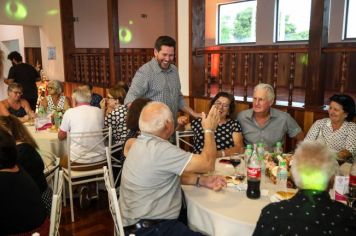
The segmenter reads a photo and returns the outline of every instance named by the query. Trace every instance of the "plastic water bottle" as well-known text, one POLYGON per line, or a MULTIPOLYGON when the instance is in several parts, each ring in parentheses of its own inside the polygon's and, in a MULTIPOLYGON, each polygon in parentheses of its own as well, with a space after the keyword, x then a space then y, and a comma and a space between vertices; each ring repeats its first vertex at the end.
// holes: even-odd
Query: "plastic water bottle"
POLYGON ((277 142, 274 150, 274 153, 278 155, 282 155, 283 153, 282 143, 281 142, 277 142))
POLYGON ((280 160, 279 163, 279 165, 277 173, 277 187, 278 191, 286 191, 287 189, 288 169, 287 171, 286 161, 284 160, 280 160))
POLYGON ((253 152, 252 147, 251 143, 250 145, 249 143, 246 147, 245 152, 244 154, 246 163, 247 163, 249 158, 251 157, 253 152))
POLYGON ((247 185, 248 183, 246 194, 248 198, 252 199, 256 199, 260 198, 260 191, 261 171, 260 162, 259 162, 256 150, 254 150, 251 157, 250 157, 248 161, 247 176, 247 185))
POLYGON ((259 160, 262 160, 264 158, 265 150, 265 146, 263 142, 259 142, 257 145, 257 153, 259 160))

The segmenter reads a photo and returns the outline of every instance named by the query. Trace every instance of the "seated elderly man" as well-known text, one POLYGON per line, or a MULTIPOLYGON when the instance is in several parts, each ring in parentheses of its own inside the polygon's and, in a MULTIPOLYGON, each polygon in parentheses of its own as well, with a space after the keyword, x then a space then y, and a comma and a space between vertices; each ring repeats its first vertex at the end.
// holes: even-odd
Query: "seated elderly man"
POLYGON ((277 142, 282 142, 283 144, 285 134, 288 133, 289 137, 294 138, 299 142, 304 139, 304 134, 303 132, 297 123, 288 113, 272 108, 275 97, 274 91, 271 85, 262 83, 255 86, 253 96, 253 108, 240 112, 237 119, 241 126, 245 144, 254 144, 262 141, 267 147, 271 151, 277 142))
POLYGON ((282 201, 278 203, 272 203, 263 208, 253 235, 315 235, 356 235, 356 212, 346 205, 330 199, 329 188, 333 183, 334 175, 337 173, 338 165, 333 155, 324 144, 316 141, 304 141, 297 147, 294 157, 291 171, 295 182, 299 189, 296 195, 289 200, 282 201))
POLYGON ((217 109, 213 106, 210 111, 207 118, 203 112, 202 125, 204 130, 205 144, 201 154, 193 154, 185 151, 170 143, 168 140, 174 132, 174 122, 172 114, 170 110, 165 104, 158 102, 151 102, 143 108, 139 120, 139 127, 141 131, 141 135, 131 143, 123 169, 121 181, 120 194, 119 198, 126 235, 133 232, 136 236, 143 235, 202 235, 199 233, 193 232, 185 225, 177 220, 180 212, 182 199, 181 188, 180 184, 194 184, 218 190, 226 185, 225 178, 217 176, 200 176, 191 172, 203 173, 214 169, 216 153, 216 146, 214 138, 214 131, 219 121, 217 109))
MULTIPOLYGON (((90 106, 91 94, 89 90, 84 85, 74 90, 72 97, 74 107, 67 110, 64 114, 58 134, 58 138, 62 140, 66 138, 68 132, 90 132, 103 130, 104 122, 102 111, 98 107, 90 106)), ((70 145, 70 158, 72 169, 81 171, 95 169, 100 167, 104 164, 100 163, 100 162, 106 159, 104 149, 104 144, 100 143, 102 138, 93 136, 95 137, 89 137, 83 138, 79 137, 72 141, 70 145), (80 167, 80 165, 90 164, 94 164, 98 162, 97 164, 89 167, 80 167), (92 148, 96 146, 96 148, 92 148)), ((88 204, 88 189, 84 186, 80 192, 80 205, 85 208, 88 204)), ((61 166, 66 168, 68 165, 68 157, 63 157, 61 160, 61 166)))

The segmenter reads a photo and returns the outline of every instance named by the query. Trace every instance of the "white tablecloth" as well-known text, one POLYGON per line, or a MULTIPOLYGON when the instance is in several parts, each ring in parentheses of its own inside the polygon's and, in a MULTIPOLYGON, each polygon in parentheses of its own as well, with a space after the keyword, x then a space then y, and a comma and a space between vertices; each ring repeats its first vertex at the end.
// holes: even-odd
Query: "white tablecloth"
MULTIPOLYGON (((264 184, 262 188, 270 189, 268 196, 261 196, 260 199, 254 200, 247 198, 245 190, 241 192, 231 187, 228 187, 222 191, 216 192, 206 188, 198 188, 194 186, 182 186, 186 198, 188 213, 188 221, 189 225, 192 229, 208 235, 225 236, 240 236, 252 235, 260 214, 263 207, 270 203, 270 197, 274 192, 274 186, 269 182, 264 184)), ((233 174, 233 169, 231 165, 227 164, 220 164, 217 159, 215 173, 228 175, 233 174)))
POLYGON ((26 126, 31 135, 33 136, 39 147, 39 149, 44 151, 51 152, 61 158, 65 153, 66 155, 66 140, 61 141, 58 139, 58 135, 57 132, 51 132, 47 130, 37 131, 36 133, 34 126, 26 126))
MULTIPOLYGON (((182 186, 186 198, 188 213, 188 221, 189 225, 193 230, 201 232, 207 235, 226 236, 244 236, 252 235, 258 219, 260 215, 262 208, 271 202, 270 197, 275 193, 276 187, 266 178, 265 183, 261 184, 261 189, 268 189, 268 196, 261 196, 261 198, 256 200, 252 200, 246 197, 246 192, 241 192, 231 187, 229 187, 221 191, 217 192, 202 187, 198 188, 194 186, 182 186)), ((231 165, 219 163, 219 159, 217 159, 215 172, 216 174, 229 175, 233 174, 233 169, 231 165)), ((346 163, 340 167, 340 173, 347 175, 349 174, 350 164, 346 163)), ((293 192, 297 190, 289 190, 293 192)))

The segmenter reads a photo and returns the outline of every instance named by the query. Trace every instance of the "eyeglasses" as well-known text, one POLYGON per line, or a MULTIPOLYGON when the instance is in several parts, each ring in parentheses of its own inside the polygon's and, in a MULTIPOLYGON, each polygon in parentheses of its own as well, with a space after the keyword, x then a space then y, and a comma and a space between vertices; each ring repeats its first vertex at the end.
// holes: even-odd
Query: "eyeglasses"
POLYGON ((221 107, 226 110, 229 109, 230 105, 231 104, 225 104, 218 101, 217 101, 213 104, 216 106, 221 107))
POLYGON ((117 98, 109 97, 106 98, 109 100, 117 100, 117 98))
POLYGON ((51 89, 51 90, 56 88, 52 87, 49 87, 48 85, 47 89, 51 89))

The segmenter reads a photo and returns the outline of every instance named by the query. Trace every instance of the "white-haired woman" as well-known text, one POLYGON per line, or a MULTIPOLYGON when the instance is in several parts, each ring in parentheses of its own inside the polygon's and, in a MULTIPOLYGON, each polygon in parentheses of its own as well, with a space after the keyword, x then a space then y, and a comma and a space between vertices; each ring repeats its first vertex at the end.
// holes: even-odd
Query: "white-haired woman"
POLYGON ((49 96, 45 97, 41 102, 41 105, 44 107, 47 112, 47 113, 51 113, 56 110, 61 111, 66 111, 69 107, 70 109, 70 102, 68 98, 62 94, 63 91, 61 82, 57 80, 50 80, 47 87, 49 96))
POLYGON ((328 191, 333 182, 334 176, 338 169, 338 165, 331 152, 326 145, 316 141, 303 141, 297 148, 293 158, 292 173, 295 183, 299 189, 295 196, 288 200, 270 204, 263 209, 253 235, 284 235, 287 231, 289 235, 356 235, 356 212, 347 206, 331 199, 328 191))

